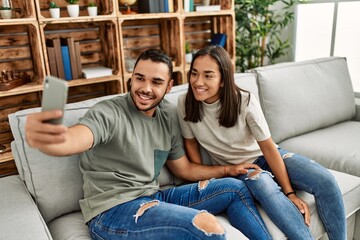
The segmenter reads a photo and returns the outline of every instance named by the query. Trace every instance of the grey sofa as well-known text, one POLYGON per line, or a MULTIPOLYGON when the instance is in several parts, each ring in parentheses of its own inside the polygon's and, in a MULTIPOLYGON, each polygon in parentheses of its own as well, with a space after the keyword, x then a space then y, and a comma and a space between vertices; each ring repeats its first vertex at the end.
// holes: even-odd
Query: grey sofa
MULTIPOLYGON (((253 92, 260 101, 274 140, 283 148, 306 155, 330 169, 340 186, 345 204, 348 228, 348 239, 360 239, 360 106, 356 105, 345 58, 326 58, 306 62, 281 64, 255 69, 250 73, 235 74, 236 84, 253 92)), ((82 178, 78 165, 78 155, 66 157, 51 157, 27 146, 24 137, 24 125, 27 113, 39 111, 39 108, 20 111, 9 116, 10 125, 15 139, 11 145, 19 175, 0 178, 0 239, 20 240, 25 239, 77 239, 90 239, 81 214, 78 201, 83 197, 82 178)), ((65 124, 72 125, 96 102, 113 97, 108 96, 66 105, 65 124)), ((306 193, 301 192, 297 194, 309 203, 311 211, 311 231, 317 239, 327 239, 322 223, 319 219, 313 197, 306 193)), ((224 215, 219 215, 218 218, 225 227, 228 239, 246 239, 240 232, 231 226, 224 215)), ((181 184, 181 180, 176 178, 164 167, 159 177, 162 186, 181 184)), ((274 239, 286 239, 282 232, 274 225, 260 207, 258 207, 274 239)), ((178 96, 186 92, 187 84, 173 87, 171 92, 165 98, 176 105, 178 96)), ((208 155, 203 151, 203 159, 208 162, 208 155)))

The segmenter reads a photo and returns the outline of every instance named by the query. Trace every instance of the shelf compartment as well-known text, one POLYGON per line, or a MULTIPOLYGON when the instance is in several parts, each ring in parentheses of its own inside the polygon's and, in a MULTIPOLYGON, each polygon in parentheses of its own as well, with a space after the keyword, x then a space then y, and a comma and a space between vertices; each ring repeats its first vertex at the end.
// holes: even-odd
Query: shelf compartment
MULTIPOLYGON (((27 23, 17 24, 12 24, 0 27, 0 72, 5 71, 12 72, 17 75, 27 74, 30 78, 31 83, 37 83, 41 82, 45 75, 43 67, 43 56, 40 43, 40 34, 38 25, 36 21, 31 21, 27 23)), ((2 97, 8 91, 0 91, 0 97, 2 97)), ((18 87, 14 89, 20 88, 18 87)))
POLYGON ((13 138, 8 120, 8 115, 15 112, 26 109, 40 106, 39 94, 35 92, 36 93, 30 93, 22 94, 14 96, 9 96, 1 97, 0 104, 0 148, 5 147, 5 151, 2 150, 0 157, 1 162, 4 161, 11 161, 12 159, 10 144, 13 140, 13 138))
MULTIPOLYGON (((91 2, 95 2, 98 8, 98 16, 102 17, 103 16, 113 16, 115 17, 117 13, 115 7, 116 5, 117 7, 117 0, 109 0, 105 1, 97 0, 80 0, 78 3, 80 8, 79 17, 97 18, 88 16, 87 7, 88 3, 91 2)), ((49 5, 50 1, 48 0, 38 0, 40 1, 36 1, 36 10, 38 15, 38 19, 41 20, 47 19, 51 19, 50 13, 49 10, 49 5)), ((60 19, 57 20, 68 20, 69 16, 67 11, 67 7, 68 3, 64 0, 60 1, 55 1, 55 3, 59 6, 60 10, 60 19)))
POLYGON ((159 13, 161 13, 163 15, 171 14, 180 12, 180 2, 184 0, 172 0, 174 8, 174 11, 172 12, 166 12, 148 13, 139 13, 139 9, 138 4, 139 1, 145 1, 143 0, 139 0, 133 5, 129 6, 130 8, 130 14, 128 10, 128 9, 125 5, 120 3, 120 1, 119 0, 118 9, 118 16, 122 18, 137 18, 141 15, 146 15, 147 18, 149 18, 149 15, 159 15, 159 13))
POLYGON ((122 90, 122 86, 121 81, 115 80, 111 81, 103 82, 98 82, 91 84, 75 86, 70 87, 69 90, 68 99, 68 103, 70 103, 82 101, 98 97, 109 95, 120 93, 122 90))
MULTIPOLYGON (((47 75, 50 74, 50 69, 48 55, 46 45, 46 41, 56 38, 65 38, 72 37, 75 42, 79 42, 80 50, 80 59, 82 68, 97 66, 105 66, 113 69, 113 76, 104 79, 112 80, 121 78, 122 73, 119 61, 120 52, 117 21, 113 19, 111 20, 84 22, 59 23, 41 24, 42 40, 47 75)), ((85 79, 79 78, 82 80, 91 82, 91 79, 85 79)), ((72 79, 69 83, 72 81, 78 81, 72 79)))
POLYGON ((122 66, 124 74, 132 72, 126 68, 126 61, 136 59, 140 53, 148 49, 161 49, 173 59, 174 68, 182 65, 181 56, 181 51, 177 39, 180 41, 180 23, 178 18, 168 18, 164 19, 133 20, 127 20, 119 19, 120 36, 123 36, 120 40, 123 47, 122 56, 123 61, 122 66))
MULTIPOLYGON (((186 17, 184 21, 184 32, 185 42, 188 42, 191 50, 196 51, 210 44, 212 36, 217 33, 226 33, 227 37, 226 43, 224 48, 228 52, 231 57, 234 65, 235 63, 235 38, 234 40, 235 32, 235 27, 233 17, 232 15, 214 15, 216 16, 186 17)), ((186 68, 189 67, 187 63, 186 68)))
POLYGON ((0 19, 0 23, 2 22, 21 21, 27 20, 32 19, 30 20, 35 20, 36 18, 35 6, 34 1, 24 0, 13 0, 11 1, 12 11, 12 18, 10 19, 0 19))

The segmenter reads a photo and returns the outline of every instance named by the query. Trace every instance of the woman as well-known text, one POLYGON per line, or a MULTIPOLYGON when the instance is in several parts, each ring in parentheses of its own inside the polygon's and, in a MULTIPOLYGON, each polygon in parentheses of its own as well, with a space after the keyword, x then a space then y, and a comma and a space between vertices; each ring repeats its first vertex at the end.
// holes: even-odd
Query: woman
POLYGON ((278 148, 271 138, 270 132, 261 108, 254 95, 236 86, 234 79, 234 73, 231 61, 226 51, 218 46, 209 46, 198 51, 194 57, 190 67, 189 80, 189 88, 187 94, 179 97, 178 114, 187 153, 190 160, 201 164, 200 145, 209 152, 213 164, 224 165, 224 172, 228 171, 227 164, 251 163, 257 164, 263 170, 253 169, 248 169, 247 173, 237 177, 245 182, 256 200, 260 203, 270 218, 289 239, 313 239, 309 229, 310 221, 310 215, 308 205, 302 200, 296 196, 295 190, 302 190, 314 195, 318 211, 330 239, 346 239, 346 224, 345 213, 341 193, 333 176, 323 167, 308 158, 278 148))

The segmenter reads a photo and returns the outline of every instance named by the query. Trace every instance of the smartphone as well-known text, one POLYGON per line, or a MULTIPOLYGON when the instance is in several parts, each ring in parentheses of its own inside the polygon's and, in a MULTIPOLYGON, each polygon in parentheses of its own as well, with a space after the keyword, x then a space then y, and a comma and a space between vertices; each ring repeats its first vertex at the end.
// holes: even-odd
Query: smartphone
MULTIPOLYGON (((56 110, 60 110, 64 111, 66 103, 67 103, 68 89, 68 85, 66 81, 52 76, 46 76, 45 79, 43 86, 42 107, 42 111, 56 110)), ((63 117, 56 119, 52 119, 46 122, 48 122, 54 124, 62 124, 63 122, 63 117)))

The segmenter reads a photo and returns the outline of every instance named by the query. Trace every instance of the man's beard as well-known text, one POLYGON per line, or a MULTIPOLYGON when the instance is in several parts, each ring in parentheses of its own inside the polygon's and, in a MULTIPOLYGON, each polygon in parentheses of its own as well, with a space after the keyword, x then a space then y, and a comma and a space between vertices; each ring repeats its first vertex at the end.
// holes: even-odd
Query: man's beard
MULTIPOLYGON (((135 106, 138 110, 142 112, 146 112, 151 110, 157 107, 161 102, 164 98, 166 94, 166 93, 157 101, 155 101, 152 105, 145 109, 140 109, 137 105, 135 101, 135 99, 134 94, 138 94, 136 92, 133 94, 134 93, 130 93, 132 100, 135 106)), ((141 93, 145 95, 147 94, 141 93)))

